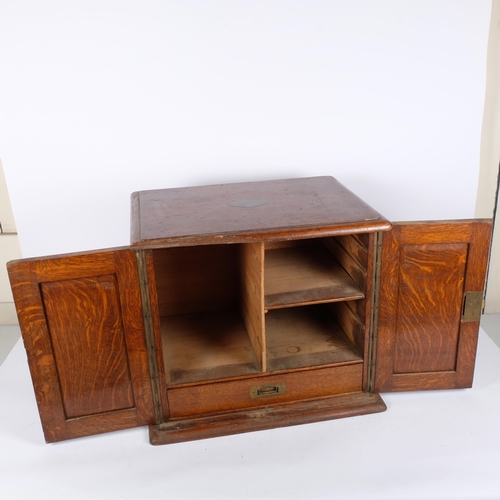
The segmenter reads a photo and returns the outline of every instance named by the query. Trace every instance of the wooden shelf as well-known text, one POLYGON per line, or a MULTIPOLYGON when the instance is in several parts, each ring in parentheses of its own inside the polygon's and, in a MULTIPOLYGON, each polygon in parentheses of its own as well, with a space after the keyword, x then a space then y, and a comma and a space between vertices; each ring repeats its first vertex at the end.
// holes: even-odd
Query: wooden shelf
POLYGON ((309 245, 267 250, 265 255, 264 288, 266 310, 318 303, 361 299, 365 298, 364 293, 331 254, 322 245, 309 245))
POLYGON ((268 371, 285 370, 325 364, 356 362, 362 363, 361 357, 333 316, 327 305, 309 306, 275 310, 267 313, 266 320, 267 355, 268 371))
POLYGON ((161 319, 161 332, 164 363, 168 382, 174 384, 183 383, 260 373, 260 367, 243 322, 237 310, 224 310, 165 317, 161 319))

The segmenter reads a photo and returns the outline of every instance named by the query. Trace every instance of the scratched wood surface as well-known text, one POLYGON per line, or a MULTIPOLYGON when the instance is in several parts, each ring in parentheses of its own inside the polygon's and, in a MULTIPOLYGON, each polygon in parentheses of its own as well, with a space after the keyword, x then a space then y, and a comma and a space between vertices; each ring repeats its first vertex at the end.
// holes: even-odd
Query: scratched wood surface
POLYGON ((264 408, 246 409, 208 416, 191 417, 175 419, 157 426, 150 426, 150 438, 151 444, 158 445, 223 436, 231 434, 254 431, 354 416, 386 411, 387 407, 379 395, 359 392, 345 394, 306 401, 301 400, 282 405, 271 405, 264 408))
POLYGON ((133 246, 151 248, 209 243, 247 242, 253 240, 293 239, 297 237, 311 237, 350 232, 369 232, 390 228, 390 223, 331 176, 240 183, 135 192, 132 197, 132 219, 131 240, 133 246))

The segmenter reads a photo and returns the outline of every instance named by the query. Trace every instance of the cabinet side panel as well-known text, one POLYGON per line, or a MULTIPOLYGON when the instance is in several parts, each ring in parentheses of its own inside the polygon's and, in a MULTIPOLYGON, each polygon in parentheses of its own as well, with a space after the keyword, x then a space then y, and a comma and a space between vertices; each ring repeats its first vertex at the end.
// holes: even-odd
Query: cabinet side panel
POLYGON ((41 285, 42 294, 56 365, 60 380, 64 407, 67 419, 134 407, 130 373, 127 361, 124 333, 118 301, 116 277, 111 275, 97 277, 46 283, 41 285))

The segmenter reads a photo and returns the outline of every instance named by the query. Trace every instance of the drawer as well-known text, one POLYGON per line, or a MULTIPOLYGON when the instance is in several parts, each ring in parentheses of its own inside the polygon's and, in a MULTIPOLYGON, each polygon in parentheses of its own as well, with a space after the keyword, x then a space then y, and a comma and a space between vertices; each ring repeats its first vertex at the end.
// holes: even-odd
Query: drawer
POLYGON ((323 397, 340 394, 362 391, 362 375, 363 363, 358 363, 350 365, 312 369, 287 373, 258 376, 242 380, 209 383, 184 387, 170 388, 168 392, 168 397, 171 417, 182 417, 207 413, 228 411, 323 397))

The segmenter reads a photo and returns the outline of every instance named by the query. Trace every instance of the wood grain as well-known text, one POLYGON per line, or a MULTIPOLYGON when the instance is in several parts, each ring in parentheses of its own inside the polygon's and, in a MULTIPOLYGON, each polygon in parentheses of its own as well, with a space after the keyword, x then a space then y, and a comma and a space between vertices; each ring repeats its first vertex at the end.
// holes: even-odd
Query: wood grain
POLYGON ((130 372, 127 361, 124 333, 118 299, 116 278, 112 275, 45 283, 41 285, 42 299, 45 308, 57 371, 58 371, 66 417, 71 418, 134 407, 134 403, 130 372))
POLYGON ((265 309, 270 309, 350 299, 364 299, 364 293, 325 248, 320 245, 310 245, 270 250, 266 251, 265 260, 265 309))
POLYGON ((365 317, 361 318, 357 313, 357 309, 350 306, 353 303, 358 301, 347 301, 328 304, 330 310, 333 317, 335 317, 344 332, 358 352, 361 354, 363 353, 366 340, 366 326, 365 317))
POLYGON ((468 248, 467 243, 443 244, 410 245, 402 247, 400 251, 399 284, 399 295, 397 307, 397 334, 395 347, 394 373, 405 373, 447 371, 455 371, 456 365, 459 332, 468 248))
POLYGON ((382 269, 375 383, 375 390, 382 391, 437 389, 447 389, 472 386, 479 322, 465 323, 461 321, 463 298, 466 291, 483 291, 491 234, 491 221, 480 221, 432 222, 434 223, 407 223, 395 225, 392 231, 384 235, 382 254, 382 269))
POLYGON ((164 363, 168 383, 183 383, 249 374, 259 373, 261 368, 249 338, 242 318, 237 310, 226 310, 184 315, 164 317, 161 325, 164 363))
POLYGON ((238 303, 238 247, 234 245, 204 245, 195 247, 181 248, 170 248, 154 250, 153 256, 158 305, 160 316, 185 314, 236 307, 238 303))
POLYGON ((243 318, 249 338, 261 367, 261 371, 267 371, 265 326, 264 317, 264 246, 262 242, 256 243, 245 244, 240 246, 240 261, 241 279, 240 286, 241 308, 243 318))
POLYGON ((342 247, 351 258, 358 262, 361 266, 363 268, 366 270, 367 265, 368 251, 367 247, 364 242, 362 242, 359 235, 345 235, 332 238, 328 238, 327 241, 334 239, 338 245, 342 247))
POLYGON ((182 246, 205 243, 240 243, 259 240, 288 239, 300 238, 349 232, 369 232, 390 228, 390 223, 332 177, 313 177, 309 178, 229 184, 145 191, 133 195, 132 214, 132 246, 154 248, 169 246, 182 246))
POLYGON ((46 440, 50 442, 142 425, 154 422, 139 286, 139 280, 134 253, 130 249, 86 254, 33 259, 10 264, 8 268, 43 428, 46 440), (75 374, 72 369, 73 362, 80 372, 75 374))
POLYGON ((274 428, 375 413, 385 411, 387 407, 379 395, 364 393, 351 394, 308 401, 301 401, 287 404, 227 413, 226 414, 179 419, 173 419, 158 426, 150 426, 150 438, 151 444, 156 445, 168 444, 240 433, 274 428))
MULTIPOLYGON (((367 282, 367 253, 364 253, 362 262, 356 259, 354 255, 350 253, 349 249, 344 248, 339 242, 339 237, 334 238, 324 238, 323 241, 325 246, 348 274, 355 282, 363 294, 366 294, 367 282)), ((353 237, 349 234, 344 241, 354 241, 353 237)))
MULTIPOLYGON (((158 304, 158 300, 153 250, 146 250, 145 254, 147 273, 147 280, 149 287, 149 297, 151 308, 151 318, 144 317, 145 321, 151 321, 153 327, 155 351, 156 362, 159 391, 161 420, 169 418, 169 409, 167 393, 167 381, 166 370, 164 362, 162 343, 162 337, 160 323, 160 316, 158 304)), ((154 379, 151 384, 155 384, 154 379)))
POLYGON ((307 399, 311 399, 352 392, 360 392, 362 383, 362 365, 358 363, 349 365, 316 369, 256 377, 242 380, 203 384, 182 388, 171 388, 168 392, 171 411, 171 416, 176 418, 199 414, 222 412, 244 408, 266 406, 307 399), (286 385, 286 392, 282 395, 268 396, 264 398, 251 399, 250 388, 255 386, 271 385, 283 381, 286 385))
POLYGON ((362 358, 340 327, 334 317, 325 305, 319 305, 269 311, 266 316, 268 371, 285 370, 310 366, 357 361, 361 362, 362 358))

